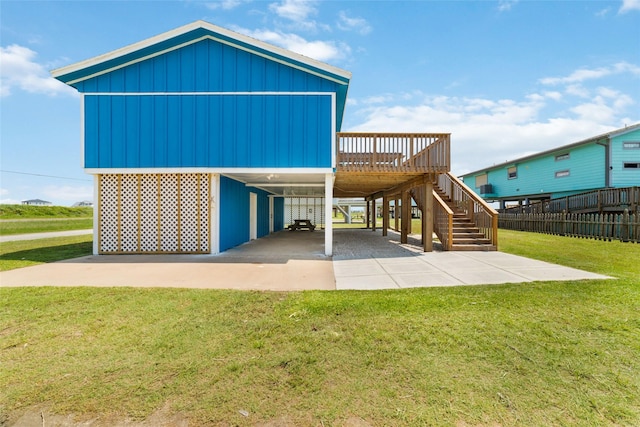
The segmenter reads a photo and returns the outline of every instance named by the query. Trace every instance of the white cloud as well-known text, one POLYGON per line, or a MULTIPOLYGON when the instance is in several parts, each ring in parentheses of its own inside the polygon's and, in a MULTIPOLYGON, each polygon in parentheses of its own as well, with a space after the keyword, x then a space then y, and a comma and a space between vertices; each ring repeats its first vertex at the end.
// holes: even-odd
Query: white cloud
POLYGON ((501 12, 508 11, 520 0, 499 0, 498 3, 498 10, 501 12))
POLYGON ((569 95, 577 96, 583 98, 588 98, 590 95, 590 91, 586 88, 584 86, 577 84, 571 84, 573 85, 569 85, 565 88, 565 92, 569 95))
POLYGON ((540 83, 547 85, 570 84, 582 83, 583 82, 589 80, 599 79, 610 75, 628 73, 636 76, 640 76, 640 67, 626 62, 620 62, 608 67, 601 67, 593 69, 581 68, 564 77, 548 77, 540 79, 540 83))
MULTIPOLYGON (((569 102, 560 92, 548 92, 526 96, 525 100, 504 99, 496 100, 481 98, 462 98, 443 96, 425 97, 415 105, 403 105, 400 95, 385 105, 359 103, 353 116, 362 118, 360 123, 343 130, 366 132, 452 132, 452 172, 459 174, 504 162, 529 154, 578 141, 602 133, 630 122, 624 115, 627 107, 634 102, 630 97, 608 88, 598 88, 595 98, 554 114, 549 114, 548 109, 557 107, 556 101, 569 102)), ((388 99, 390 94, 384 94, 379 99, 388 99)))
POLYGON ((77 95, 75 90, 51 77, 43 65, 34 61, 38 53, 28 48, 14 44, 7 47, 0 47, 0 97, 5 97, 10 95, 12 91, 17 88, 32 93, 47 94, 45 95, 54 96, 60 94, 77 95))
POLYGON ((55 200, 60 200, 71 203, 86 200, 91 200, 93 197, 93 188, 90 186, 72 186, 68 185, 60 186, 51 185, 43 188, 42 191, 45 197, 55 200))
POLYGON ((631 11, 636 10, 640 11, 640 0, 623 0, 621 6, 619 10, 619 13, 625 13, 631 11))
POLYGON ((295 0, 284 0, 278 3, 273 3, 269 5, 269 9, 281 17, 294 21, 305 21, 311 15, 317 14, 317 10, 315 7, 315 1, 295 0))
POLYGON ((0 196, 5 196, 9 194, 9 190, 8 190, 4 188, 0 188, 0 196))
POLYGON ((372 28, 367 21, 363 18, 355 17, 348 17, 345 11, 340 11, 338 17, 339 19, 337 25, 341 30, 350 31, 355 31, 363 35, 365 35, 371 32, 372 28))
POLYGON ((246 0, 218 0, 220 1, 208 2, 204 5, 210 9, 214 10, 218 9, 229 10, 233 9, 239 6, 243 3, 249 2, 246 0))
POLYGON ((3 198, 5 199, 0 199, 0 204, 8 204, 10 205, 21 204, 21 201, 16 199, 8 198, 3 198))
POLYGON ((277 30, 269 30, 265 29, 259 30, 251 30, 235 27, 234 30, 260 40, 267 42, 320 61, 327 61, 341 59, 350 55, 351 51, 350 47, 342 42, 332 41, 323 41, 319 40, 315 41, 311 41, 307 40, 302 37, 292 33, 287 33, 277 30))

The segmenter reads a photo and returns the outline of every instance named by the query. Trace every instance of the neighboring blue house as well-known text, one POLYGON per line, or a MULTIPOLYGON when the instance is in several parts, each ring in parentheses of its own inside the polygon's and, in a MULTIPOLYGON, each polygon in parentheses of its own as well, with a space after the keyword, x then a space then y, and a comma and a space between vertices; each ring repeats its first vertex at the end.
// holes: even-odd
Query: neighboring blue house
POLYGON ((462 176, 463 182, 488 201, 500 201, 503 209, 506 201, 524 201, 553 199, 602 188, 616 188, 640 186, 640 124, 636 124, 581 141, 472 172, 462 176))
MULTIPOLYGON (((52 71, 55 78, 77 89, 81 93, 83 165, 86 172, 94 176, 94 254, 135 253, 218 253, 237 245, 282 229, 284 225, 284 196, 288 194, 305 195, 332 200, 336 132, 340 131, 351 73, 202 21, 198 21, 169 32, 100 56, 52 71)), ((325 225, 325 253, 332 254, 332 229, 330 219, 325 225)), ((331 203, 326 203, 324 218, 331 218, 331 203)))

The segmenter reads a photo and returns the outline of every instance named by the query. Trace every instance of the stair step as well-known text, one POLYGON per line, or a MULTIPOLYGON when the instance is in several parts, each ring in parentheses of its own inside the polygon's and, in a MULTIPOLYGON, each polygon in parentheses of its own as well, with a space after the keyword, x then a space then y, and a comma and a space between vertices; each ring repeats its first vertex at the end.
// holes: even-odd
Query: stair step
POLYGON ((460 244, 479 245, 488 245, 491 243, 489 239, 483 238, 482 239, 478 238, 458 238, 454 237, 453 240, 453 244, 456 245, 460 244))
POLYGON ((456 227, 454 226, 452 232, 453 230, 454 236, 456 233, 473 234, 478 234, 483 235, 477 227, 456 227))
POLYGON ((453 244, 451 250, 454 251, 497 251, 497 247, 495 245, 485 244, 475 245, 477 244, 453 244))

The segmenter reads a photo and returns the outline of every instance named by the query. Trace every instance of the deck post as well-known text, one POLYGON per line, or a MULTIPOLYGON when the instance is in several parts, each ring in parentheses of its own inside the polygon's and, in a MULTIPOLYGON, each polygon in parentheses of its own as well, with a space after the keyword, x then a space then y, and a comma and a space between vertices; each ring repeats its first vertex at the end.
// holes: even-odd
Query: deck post
POLYGON ((394 213, 395 227, 394 229, 396 232, 399 231, 399 216, 401 212, 401 208, 399 206, 400 199, 396 196, 395 200, 394 201, 394 213))
POLYGON ((425 205, 422 214, 422 237, 424 249, 424 252, 433 252, 433 232, 434 210, 433 187, 433 181, 428 180, 424 186, 424 195, 425 205))
POLYGON ((369 229, 370 227, 370 202, 367 198, 366 200, 365 212, 366 224, 366 229, 369 229))
POLYGON ((403 189, 402 194, 402 210, 401 233, 401 243, 405 245, 408 241, 409 223, 411 220, 411 203, 410 201, 411 197, 409 191, 403 189))
POLYGON ((389 199, 385 196, 383 196, 383 211, 382 215, 383 219, 382 230, 382 234, 383 236, 387 236, 387 230, 389 227, 389 199))
POLYGON ((376 231, 377 216, 376 207, 376 199, 374 198, 373 197, 371 202, 372 204, 371 212, 372 218, 372 231, 376 231))
POLYGON ((334 178, 333 173, 327 173, 325 176, 325 256, 332 256, 332 249, 333 239, 332 228, 333 192, 333 188, 334 178))

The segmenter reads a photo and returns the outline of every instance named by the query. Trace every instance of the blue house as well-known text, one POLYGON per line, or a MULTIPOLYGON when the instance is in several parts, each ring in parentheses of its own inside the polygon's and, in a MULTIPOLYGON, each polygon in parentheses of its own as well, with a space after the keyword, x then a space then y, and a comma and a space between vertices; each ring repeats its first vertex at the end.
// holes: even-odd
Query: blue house
POLYGON ((526 201, 556 199, 584 192, 606 188, 620 188, 640 185, 640 124, 636 124, 584 140, 475 171, 462 176, 464 183, 485 199, 491 201, 500 201, 503 209, 506 201, 526 201))
MULTIPOLYGON (((450 134, 444 133, 427 134, 341 133, 341 129, 351 73, 202 21, 198 21, 103 55, 52 71, 52 76, 76 89, 81 94, 83 168, 94 177, 94 254, 175 253, 217 254, 233 247, 283 229, 287 223, 302 219, 324 227, 325 255, 332 255, 332 202, 334 197, 361 197, 374 205, 381 198, 387 213, 390 204, 410 206, 412 197, 423 211, 424 251, 431 250, 434 231, 447 250, 495 250, 497 239, 497 215, 481 200, 467 213, 468 221, 464 224, 455 211, 467 209, 473 204, 434 193, 438 181, 455 198, 463 184, 450 174, 450 134)), ((409 216, 402 221, 401 241, 406 244, 411 220, 409 216)))
MULTIPOLYGON (((77 89, 81 93, 83 165, 86 172, 94 176, 95 220, 94 253, 216 253, 283 228, 283 195, 287 192, 323 197, 332 201, 331 186, 335 164, 335 137, 341 127, 350 77, 349 72, 202 21, 198 21, 106 54, 52 71, 55 78, 77 89)), ((331 224, 326 225, 326 252, 331 255, 331 224)), ((331 218, 331 203, 328 203, 326 217, 331 218)))

